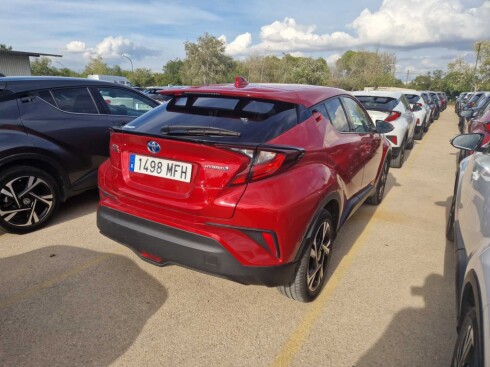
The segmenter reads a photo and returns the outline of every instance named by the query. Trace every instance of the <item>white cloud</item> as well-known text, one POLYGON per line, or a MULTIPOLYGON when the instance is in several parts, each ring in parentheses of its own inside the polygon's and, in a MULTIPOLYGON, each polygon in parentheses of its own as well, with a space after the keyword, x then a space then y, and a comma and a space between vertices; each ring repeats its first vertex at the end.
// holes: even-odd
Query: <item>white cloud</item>
POLYGON ((105 38, 93 48, 87 48, 85 43, 81 41, 71 41, 65 46, 65 50, 70 53, 83 53, 87 57, 99 55, 106 59, 119 59, 124 54, 130 55, 132 58, 141 59, 147 56, 152 56, 157 55, 161 52, 140 45, 129 39, 121 36, 110 36, 105 38))
POLYGON ((73 53, 82 53, 86 51, 86 45, 84 42, 80 41, 71 41, 65 46, 65 50, 68 52, 73 53))
POLYGON ((426 0, 420 1, 384 0, 379 10, 373 13, 366 9, 362 11, 359 17, 354 20, 351 26, 357 32, 360 43, 365 45, 380 44, 384 46, 407 47, 426 45, 444 45, 451 43, 476 40, 480 38, 486 38, 490 32, 490 2, 485 1, 477 8, 467 8, 461 0, 426 0))
MULTIPOLYGON (((247 33, 242 34, 235 38, 235 40, 228 44, 226 44, 226 48, 226 52, 232 55, 242 55, 247 52, 248 48, 251 46, 252 42, 252 36, 249 32, 245 32, 247 33)), ((222 36, 220 39, 224 41, 226 43, 226 37, 222 36)))
POLYGON ((479 6, 472 8, 463 5, 463 0, 383 0, 379 10, 372 12, 366 8, 349 26, 354 35, 343 32, 336 32, 324 34, 317 33, 315 25, 306 25, 298 24, 295 19, 286 17, 283 21, 277 21, 261 27, 259 43, 253 44, 251 34, 247 32, 236 37, 231 43, 227 44, 227 52, 233 56, 247 55, 251 52, 268 53, 295 52, 311 52, 341 50, 356 47, 378 46, 400 48, 433 47, 451 47, 456 48, 462 43, 472 42, 483 38, 487 38, 490 33, 490 1, 483 1, 479 6))

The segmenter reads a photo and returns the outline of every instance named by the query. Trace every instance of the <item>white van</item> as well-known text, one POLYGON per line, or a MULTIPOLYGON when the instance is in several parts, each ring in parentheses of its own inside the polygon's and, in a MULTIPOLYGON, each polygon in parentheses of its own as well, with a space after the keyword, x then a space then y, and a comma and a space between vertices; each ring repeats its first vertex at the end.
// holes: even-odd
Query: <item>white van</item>
POLYGON ((110 82, 112 82, 117 84, 121 84, 129 87, 133 87, 133 86, 129 80, 125 77, 121 76, 105 75, 92 74, 87 76, 88 79, 92 79, 110 82))

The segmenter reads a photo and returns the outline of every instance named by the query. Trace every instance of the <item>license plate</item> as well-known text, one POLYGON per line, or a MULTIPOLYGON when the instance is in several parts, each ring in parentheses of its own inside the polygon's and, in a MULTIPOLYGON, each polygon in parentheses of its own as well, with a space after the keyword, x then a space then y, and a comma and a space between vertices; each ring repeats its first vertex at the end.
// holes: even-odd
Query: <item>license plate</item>
POLYGON ((190 182, 192 173, 192 165, 187 163, 145 156, 134 154, 130 154, 129 169, 132 172, 140 173, 163 178, 185 182, 190 182))

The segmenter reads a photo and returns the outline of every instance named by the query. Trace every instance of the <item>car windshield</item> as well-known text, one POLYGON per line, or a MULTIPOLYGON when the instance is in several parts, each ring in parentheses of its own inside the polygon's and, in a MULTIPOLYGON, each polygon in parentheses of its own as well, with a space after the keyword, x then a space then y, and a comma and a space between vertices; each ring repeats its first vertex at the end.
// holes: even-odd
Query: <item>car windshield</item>
POLYGON ((224 136, 217 138, 213 136, 199 136, 199 140, 212 140, 254 143, 263 143, 279 135, 293 127, 298 123, 297 105, 285 102, 238 97, 226 97, 210 95, 185 95, 183 96, 172 96, 168 102, 124 126, 123 130, 158 135, 162 135, 162 129, 168 129, 178 130, 179 125, 185 128, 190 126, 194 129, 199 128, 208 128, 224 130, 239 133, 235 136, 224 136))
POLYGON ((366 109, 375 109, 388 111, 392 111, 396 107, 398 103, 397 99, 391 97, 379 96, 362 96, 360 95, 356 97, 362 104, 366 109))
POLYGON ((410 104, 414 104, 416 103, 420 100, 420 96, 419 95, 411 94, 407 94, 405 95, 408 100, 410 104))

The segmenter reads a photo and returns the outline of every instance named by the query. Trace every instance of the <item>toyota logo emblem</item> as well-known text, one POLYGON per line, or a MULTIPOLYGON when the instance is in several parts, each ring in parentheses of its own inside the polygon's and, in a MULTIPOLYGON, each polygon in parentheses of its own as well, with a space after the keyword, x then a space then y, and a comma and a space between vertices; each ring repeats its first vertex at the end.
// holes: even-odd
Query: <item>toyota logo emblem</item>
POLYGON ((160 145, 157 142, 153 141, 151 141, 147 143, 147 147, 150 152, 155 154, 159 152, 161 148, 160 149, 160 145))

